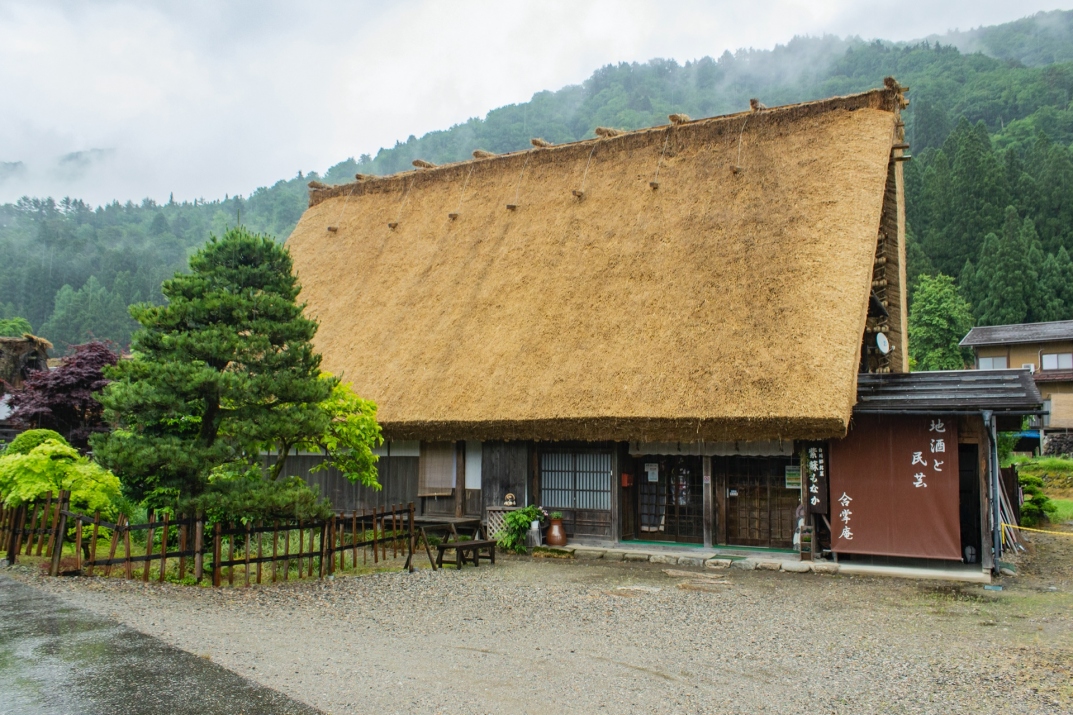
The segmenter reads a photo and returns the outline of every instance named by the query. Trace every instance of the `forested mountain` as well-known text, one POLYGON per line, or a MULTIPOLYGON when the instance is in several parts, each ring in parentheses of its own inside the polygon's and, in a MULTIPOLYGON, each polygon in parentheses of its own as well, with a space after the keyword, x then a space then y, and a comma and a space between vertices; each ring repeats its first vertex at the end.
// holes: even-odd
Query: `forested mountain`
POLYGON ((27 199, 0 208, 0 320, 20 316, 60 347, 100 336, 125 345, 133 327, 125 308, 134 301, 160 301, 160 281, 184 265, 189 252, 236 221, 285 239, 306 207, 306 181, 344 182, 356 172, 379 174, 407 170, 415 157, 438 163, 467 159, 475 148, 499 152, 526 149, 532 136, 558 143, 590 137, 596 125, 629 129, 665 123, 667 114, 677 111, 700 117, 744 110, 753 96, 770 106, 875 88, 889 74, 910 87, 911 105, 904 115, 914 158, 907 166, 907 201, 910 232, 910 277, 941 272, 953 276, 982 324, 1073 317, 1073 207, 1073 12, 1051 12, 1007 24, 905 44, 834 38, 798 38, 771 51, 745 50, 683 64, 665 60, 605 66, 580 85, 538 93, 529 102, 491 110, 488 115, 337 164, 320 176, 313 172, 255 190, 248 198, 158 204, 150 200, 92 208, 77 200, 27 199))

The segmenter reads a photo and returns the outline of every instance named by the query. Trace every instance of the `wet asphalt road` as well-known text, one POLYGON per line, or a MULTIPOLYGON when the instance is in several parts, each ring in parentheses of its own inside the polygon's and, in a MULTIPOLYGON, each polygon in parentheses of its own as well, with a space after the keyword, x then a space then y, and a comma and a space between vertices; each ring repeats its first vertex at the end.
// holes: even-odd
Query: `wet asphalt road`
POLYGON ((316 715, 317 711, 210 662, 84 610, 72 607, 49 595, 0 575, 0 715, 29 714, 53 715, 72 714, 125 715, 247 713, 262 715, 316 715))

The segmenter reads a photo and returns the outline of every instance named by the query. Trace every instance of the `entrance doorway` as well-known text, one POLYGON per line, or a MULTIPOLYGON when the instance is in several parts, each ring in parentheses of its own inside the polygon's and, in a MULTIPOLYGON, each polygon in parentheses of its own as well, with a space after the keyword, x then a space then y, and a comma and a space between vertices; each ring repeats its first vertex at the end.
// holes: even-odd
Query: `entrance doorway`
POLYGON ((972 564, 981 562, 982 533, 981 522, 981 493, 978 466, 979 466, 978 444, 958 444, 960 532, 963 562, 972 564))
POLYGON ((787 486, 787 468, 793 464, 792 457, 756 457, 732 456, 712 458, 718 508, 714 532, 717 543, 732 545, 789 548, 793 547, 794 514, 800 502, 800 484, 787 486))
POLYGON ((702 457, 696 456, 645 455, 633 458, 637 500, 633 505, 635 512, 633 538, 640 540, 688 543, 704 543, 703 524, 702 457))

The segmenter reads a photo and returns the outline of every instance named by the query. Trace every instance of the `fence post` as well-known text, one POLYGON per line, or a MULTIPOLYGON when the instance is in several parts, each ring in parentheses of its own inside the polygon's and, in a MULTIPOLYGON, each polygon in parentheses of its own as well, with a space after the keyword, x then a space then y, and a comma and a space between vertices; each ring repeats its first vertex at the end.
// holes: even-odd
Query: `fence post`
POLYGON ((25 556, 31 556, 33 552, 35 525, 37 522, 37 517, 39 508, 39 504, 36 500, 28 503, 29 509, 29 515, 28 528, 25 528, 27 538, 25 545, 25 556))
POLYGON ((20 515, 24 507, 15 507, 8 513, 8 522, 10 530, 5 548, 7 561, 9 565, 15 564, 17 560, 17 536, 19 528, 20 515))
MULTIPOLYGON (((109 551, 108 562, 115 558, 120 540, 122 536, 122 527, 125 519, 125 515, 119 514, 116 519, 115 524, 115 528, 112 535, 109 551)), ((111 575, 112 564, 110 563, 104 566, 104 574, 106 578, 111 575)))
POLYGON ((46 530, 46 524, 50 522, 53 500, 53 493, 50 489, 46 494, 46 503, 41 515, 38 533, 36 551, 35 555, 39 557, 42 555, 46 530))
POLYGON ((414 572, 415 568, 413 563, 414 557, 415 538, 414 533, 414 505, 411 501, 408 505, 408 552, 407 565, 410 573, 414 572))
POLYGON ((154 526, 156 522, 156 510, 148 512, 148 521, 149 527, 147 531, 147 542, 145 555, 146 557, 142 574, 142 581, 147 584, 149 580, 149 575, 153 554, 153 543, 155 532, 154 526))
POLYGON ((221 522, 216 522, 215 527, 213 554, 214 559, 213 566, 213 572, 212 581, 213 587, 220 587, 221 573, 220 565, 221 549, 221 522))
POLYGON ((55 510, 52 516, 49 538, 46 549, 46 557, 51 558, 55 547, 57 531, 61 511, 69 507, 69 500, 70 492, 61 490, 58 495, 55 506, 55 510))
POLYGON ((203 517, 199 515, 195 522, 194 545, 194 574, 195 582, 200 583, 203 577, 203 552, 204 548, 203 531, 204 522, 203 517))
POLYGON ((66 509, 60 510, 57 533, 55 539, 55 545, 52 552, 49 574, 52 576, 58 576, 64 541, 66 536, 67 518, 66 509))
POLYGON ((379 559, 378 552, 377 527, 377 513, 378 511, 376 506, 374 506, 372 512, 372 532, 373 530, 372 546, 374 561, 374 565, 378 563, 379 559))
POLYGON ((327 547, 327 541, 330 528, 330 521, 327 520, 322 523, 321 529, 320 562, 318 572, 318 576, 322 579, 326 573, 326 568, 325 559, 327 547))
POLYGON ((22 531, 25 525, 26 511, 26 505, 24 504, 16 508, 12 522, 12 529, 7 551, 7 559, 9 564, 16 564, 18 553, 21 542, 22 531))
POLYGON ((170 513, 165 511, 164 516, 162 532, 162 543, 160 555, 160 562, 158 582, 162 584, 165 580, 167 555, 167 544, 169 535, 170 513))
POLYGON ((93 529, 90 541, 90 558, 88 562, 87 575, 93 577, 94 566, 97 560, 96 552, 97 546, 98 534, 101 521, 100 511, 96 510, 94 516, 93 529))

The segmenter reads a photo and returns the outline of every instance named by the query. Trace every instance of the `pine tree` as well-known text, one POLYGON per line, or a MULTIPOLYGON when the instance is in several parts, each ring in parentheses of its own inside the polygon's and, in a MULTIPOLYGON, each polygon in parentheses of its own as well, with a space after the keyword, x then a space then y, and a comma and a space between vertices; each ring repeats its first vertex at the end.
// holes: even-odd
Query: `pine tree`
POLYGON ((41 335, 49 339, 61 350, 98 339, 106 339, 124 347, 129 343, 131 333, 135 325, 128 313, 127 305, 120 296, 103 285, 96 276, 90 276, 82 287, 76 291, 69 285, 65 285, 56 293, 52 315, 40 328, 41 335))
POLYGON ((911 228, 907 225, 906 236, 907 272, 907 286, 908 294, 911 301, 920 276, 925 275, 934 275, 936 271, 931 261, 917 240, 911 228))
POLYGON ((1058 294, 1063 306, 1061 320, 1073 319, 1073 260, 1065 247, 1061 247, 1055 255, 1059 273, 1059 282, 1060 288, 1058 294))
POLYGON ((980 292, 978 288, 977 271, 971 260, 967 260, 958 278, 959 290, 962 296, 968 301, 974 312, 974 315, 978 313, 976 309, 981 300, 980 292))
POLYGON ((1039 322, 1045 319, 1039 316, 1049 313, 1050 297, 1041 285, 1040 276, 1045 260, 1041 245, 1034 224, 1031 219, 1026 218, 1022 223, 1018 236, 1019 249, 1023 258, 1021 266, 1023 272, 1025 299, 1030 311, 1026 322, 1039 322))
POLYGON ((1009 206, 1011 197, 1006 177, 998 158, 992 149, 990 138, 983 123, 972 126, 963 117, 943 146, 942 153, 949 161, 949 170, 939 163, 929 178, 926 170, 925 192, 934 191, 928 218, 928 231, 923 241, 924 247, 937 269, 949 275, 961 268, 965 261, 976 256, 980 250, 981 238, 1002 227, 1003 207, 1009 206))
POLYGON ((1001 234, 990 233, 985 237, 976 274, 976 289, 979 301, 975 308, 978 325, 998 325, 1024 322, 1029 316, 1034 298, 1037 273, 1031 265, 1032 253, 1023 240, 1022 224, 1015 208, 1011 206, 1007 210, 1001 234))
POLYGON ((1063 271, 1055 254, 1049 254, 1043 263, 1040 273, 1038 292, 1039 307, 1036 314, 1037 320, 1043 322, 1060 320, 1064 319, 1065 311, 1065 305, 1062 299, 1064 275, 1063 271))
POLYGON ((266 453, 273 453, 267 476, 276 479, 291 448, 325 434, 330 417, 319 405, 329 397, 337 381, 320 376, 320 359, 310 342, 318 326, 304 315, 296 300, 299 289, 288 252, 267 236, 255 235, 240 226, 211 241, 190 259, 190 274, 179 274, 164 283, 163 290, 166 306, 138 305, 131 312, 142 327, 133 340, 134 358, 122 361, 108 372, 113 380, 100 399, 117 431, 93 440, 96 458, 120 475, 131 497, 167 500, 195 496, 205 489, 211 471, 228 464, 238 465, 235 471, 246 471, 266 453))

